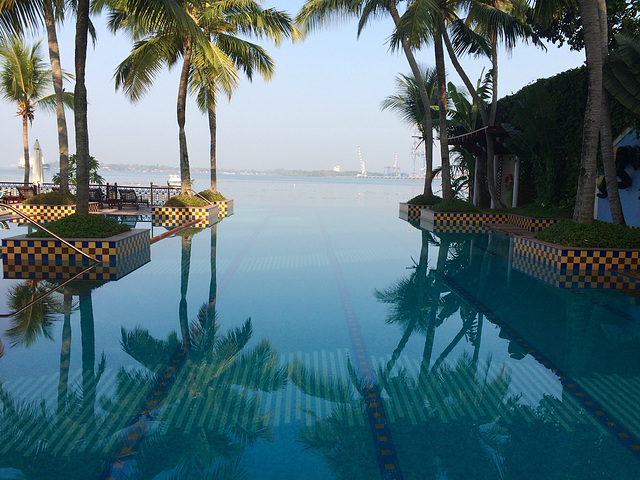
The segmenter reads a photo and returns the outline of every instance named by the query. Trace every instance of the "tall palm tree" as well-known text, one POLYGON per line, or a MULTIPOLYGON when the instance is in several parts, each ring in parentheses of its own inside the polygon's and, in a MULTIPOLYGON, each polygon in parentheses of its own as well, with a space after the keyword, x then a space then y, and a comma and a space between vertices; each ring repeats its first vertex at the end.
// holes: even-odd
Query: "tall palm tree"
MULTIPOLYGON (((444 5, 437 18, 445 24, 438 29, 453 65, 475 102, 485 127, 495 126, 497 107, 498 44, 502 43, 509 50, 514 47, 518 39, 531 40, 537 45, 542 45, 532 30, 526 23, 526 3, 521 0, 466 0, 444 5), (489 109, 484 105, 479 94, 459 62, 458 56, 469 51, 477 55, 487 55, 492 63, 492 99, 489 109), (464 21, 457 16, 456 9, 467 10, 467 16, 464 21), (446 27, 450 27, 454 35, 452 42, 446 27)), ((397 35, 408 35, 414 45, 426 43, 433 34, 433 13, 432 0, 416 0, 407 9, 401 20, 397 35)), ((505 208, 497 195, 495 178, 493 172, 494 153, 493 139, 487 127, 486 133, 487 151, 487 171, 489 191, 494 205, 500 208, 505 208)))
POLYGON ((63 97, 63 73, 61 68, 58 42, 57 38, 56 23, 64 19, 64 2, 60 0, 47 0, 42 2, 33 2, 29 5, 21 1, 15 2, 10 6, 0 9, 0 31, 19 35, 32 28, 44 24, 47 34, 47 38, 54 90, 56 97, 56 115, 58 131, 58 137, 60 164, 60 190, 68 193, 68 134, 63 97), (19 14, 26 9, 31 10, 31 15, 26 18, 19 14))
MULTIPOLYGON (((403 120, 410 125, 417 125, 425 145, 433 143, 433 130, 426 120, 427 115, 424 109, 420 97, 418 85, 413 75, 402 75, 396 76, 396 94, 385 98, 381 104, 381 108, 393 111, 403 120)), ((423 84, 427 87, 427 92, 433 103, 437 103, 436 92, 437 79, 435 69, 428 68, 422 69, 423 84)), ((433 156, 426 156, 426 162, 424 194, 427 198, 433 195, 432 187, 433 173, 433 156)), ((429 111, 432 125, 437 113, 433 107, 429 111)))
MULTIPOLYGON (((302 27, 303 32, 307 32, 330 23, 334 19, 340 19, 354 17, 359 17, 358 36, 370 20, 387 14, 390 15, 397 30, 400 19, 398 8, 399 0, 307 0, 295 19, 302 27)), ((405 35, 401 35, 398 40, 408 62, 412 73, 417 83, 419 95, 423 105, 424 112, 431 111, 431 101, 425 84, 422 79, 421 73, 410 43, 405 35)), ((433 144, 428 142, 425 146, 425 158, 433 158, 433 144)), ((432 120, 430 116, 426 116, 426 126, 430 131, 432 127, 432 120)), ((425 192, 428 190, 427 181, 425 177, 425 192)), ((432 3, 435 0, 424 0, 432 3)))
POLYGON ((177 113, 179 131, 181 182, 182 194, 190 194, 191 189, 187 145, 184 127, 186 119, 186 100, 189 89, 198 95, 199 106, 208 113, 211 136, 213 176, 215 171, 215 110, 216 94, 221 90, 229 96, 238 84, 238 69, 243 70, 250 80, 255 70, 268 79, 273 73, 273 61, 262 48, 238 37, 244 34, 270 38, 278 41, 287 36, 295 36, 295 30, 288 15, 272 9, 264 10, 255 1, 234 0, 212 2, 194 1, 184 4, 185 11, 189 16, 193 27, 198 29, 199 35, 185 35, 184 30, 167 28, 162 25, 142 23, 138 17, 131 16, 118 0, 110 5, 118 14, 113 15, 110 25, 114 31, 123 28, 128 29, 137 41, 130 55, 118 67, 115 75, 117 88, 122 87, 126 95, 133 101, 138 101, 148 89, 163 65, 170 67, 177 64, 182 57, 182 67, 178 92, 177 113))
MULTIPOLYGON (((608 29, 606 0, 579 0, 579 10, 581 19, 588 76, 588 87, 587 100, 584 118, 581 160, 573 220, 582 223, 589 223, 593 221, 598 145, 600 143, 607 188, 614 195, 609 200, 613 223, 625 224, 618 192, 611 129, 611 116, 608 93, 604 90, 603 71, 608 62, 608 29)), ((562 14, 562 4, 557 0, 535 0, 532 18, 541 25, 549 25, 555 17, 562 14)))
MULTIPOLYGON (((256 71, 265 79, 270 79, 274 73, 274 62, 262 47, 238 37, 242 34, 260 38, 265 37, 273 39, 277 43, 289 36, 295 41, 301 34, 295 29, 290 18, 286 13, 271 9, 264 10, 255 1, 216 1, 208 3, 198 21, 214 45, 230 58, 236 71, 242 71, 251 82, 256 71)), ((219 74, 215 66, 201 60, 194 59, 193 72, 190 79, 192 93, 196 94, 198 107, 207 114, 210 134, 210 190, 217 193, 217 170, 216 137, 217 121, 216 110, 217 96, 222 92, 229 98, 237 86, 235 81, 229 83, 229 78, 219 74)))
MULTIPOLYGON (((24 184, 28 186, 30 169, 29 157, 28 126, 32 123, 37 105, 44 109, 54 110, 56 106, 56 95, 48 93, 53 84, 51 71, 47 69, 45 63, 40 55, 39 49, 41 41, 30 46, 26 45, 20 37, 14 35, 9 38, 0 39, 0 58, 2 62, 0 73, 0 89, 5 100, 18 103, 17 115, 22 117, 23 133, 23 146, 25 165, 24 184)), ((73 107, 73 97, 69 94, 61 94, 61 100, 69 107, 73 107)))

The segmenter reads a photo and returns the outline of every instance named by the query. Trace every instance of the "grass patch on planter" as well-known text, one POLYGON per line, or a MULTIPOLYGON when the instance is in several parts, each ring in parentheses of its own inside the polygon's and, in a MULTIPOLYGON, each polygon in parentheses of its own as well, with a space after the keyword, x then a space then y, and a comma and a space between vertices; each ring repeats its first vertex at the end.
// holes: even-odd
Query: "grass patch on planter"
POLYGON ((471 212, 476 213, 480 213, 483 211, 471 203, 467 202, 463 200, 454 198, 450 200, 444 200, 434 205, 431 209, 433 212, 460 213, 471 212))
POLYGON ((628 228, 628 227, 595 220, 591 223, 585 224, 567 220, 552 225, 536 234, 535 238, 549 243, 573 247, 590 248, 638 249, 640 249, 640 230, 628 228))
POLYGON ((506 213, 536 218, 556 218, 571 219, 573 215, 573 210, 570 208, 564 208, 553 206, 545 206, 538 204, 532 204, 525 206, 506 209, 506 213))
POLYGON ((414 205, 434 205, 442 202, 442 198, 434 195, 427 196, 423 194, 420 194, 407 201, 407 204, 414 205))
POLYGON ((213 192, 212 190, 208 189, 203 191, 199 192, 199 196, 200 195, 208 200, 212 202, 225 201, 226 197, 222 194, 219 192, 213 192))
POLYGON ((42 193, 25 200, 23 203, 33 205, 76 205, 76 197, 72 194, 68 194, 57 191, 50 191, 52 192, 42 193))
MULTIPOLYGON (((46 225, 46 228, 55 234, 63 238, 106 238, 132 230, 128 225, 121 224, 114 220, 101 215, 87 214, 73 214, 50 223, 46 225)), ((27 237, 42 238, 50 237, 49 233, 39 230, 28 234, 27 237)))
POLYGON ((206 201, 196 196, 190 195, 185 195, 181 194, 172 197, 163 205, 166 207, 205 207, 209 205, 206 201))

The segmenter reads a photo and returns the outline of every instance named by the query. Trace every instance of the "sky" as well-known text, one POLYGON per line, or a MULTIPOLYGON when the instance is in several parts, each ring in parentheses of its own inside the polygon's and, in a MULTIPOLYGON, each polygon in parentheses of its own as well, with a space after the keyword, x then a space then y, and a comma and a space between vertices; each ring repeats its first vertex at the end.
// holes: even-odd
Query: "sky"
MULTIPOLYGON (((411 72, 403 54, 390 52, 387 44, 393 25, 390 17, 371 23, 357 38, 357 22, 353 20, 312 32, 304 41, 293 44, 284 41, 278 48, 266 41, 259 42, 276 62, 276 74, 268 83, 256 76, 252 82, 243 79, 231 99, 220 98, 217 109, 218 131, 218 170, 253 170, 288 169, 329 170, 338 165, 344 170, 360 170, 359 147, 368 172, 381 172, 397 158, 400 169, 407 172, 411 170, 412 130, 391 111, 381 111, 380 105, 384 98, 395 93, 396 75, 411 72)), ((139 103, 132 104, 121 91, 115 92, 113 74, 118 64, 130 53, 131 40, 123 35, 114 36, 105 29, 105 18, 93 19, 98 35, 96 46, 88 50, 87 77, 90 152, 103 164, 139 164, 179 166, 176 108, 179 68, 163 72, 149 92, 139 103)), ((498 89, 500 97, 513 93, 537 79, 551 76, 584 63, 584 52, 576 52, 547 43, 547 51, 521 44, 511 53, 500 52, 498 89)), ((22 153, 22 123, 15 114, 16 106, 0 98, 0 167, 16 166, 22 153)), ((191 167, 206 168, 209 164, 209 136, 207 119, 190 99, 187 108, 186 130, 191 167)), ((29 135, 30 148, 38 138, 46 161, 57 171, 57 133, 55 115, 37 110, 29 135)), ((68 21, 59 31, 62 69, 74 73, 74 23, 68 21)), ((463 58, 461 63, 474 82, 489 65, 489 61, 463 58)), ((262 6, 282 9, 295 16, 304 0, 265 0, 262 6)), ((422 65, 435 65, 432 49, 424 49, 415 55, 422 65)), ((457 85, 463 84, 449 63, 446 79, 457 85)), ((75 152, 72 114, 67 115, 70 134, 70 153, 75 152)), ((45 33, 34 34, 34 40, 43 39, 41 55, 48 61, 45 33)), ((66 91, 73 91, 73 84, 67 84, 66 91)))

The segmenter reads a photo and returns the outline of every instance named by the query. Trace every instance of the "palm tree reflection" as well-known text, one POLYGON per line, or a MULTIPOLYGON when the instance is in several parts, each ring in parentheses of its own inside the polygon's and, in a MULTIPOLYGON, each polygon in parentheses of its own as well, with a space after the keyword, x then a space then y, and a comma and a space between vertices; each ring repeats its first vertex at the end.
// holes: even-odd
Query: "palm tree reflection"
MULTIPOLYGON (((52 333, 53 323, 62 311, 62 304, 59 294, 54 293, 38 301, 11 317, 12 327, 7 330, 7 335, 11 342, 10 347, 22 346, 29 348, 41 337, 53 340, 52 333)), ((39 280, 27 280, 11 287, 8 293, 8 308, 12 311, 18 311, 41 296, 48 292, 51 288, 50 282, 39 280)))

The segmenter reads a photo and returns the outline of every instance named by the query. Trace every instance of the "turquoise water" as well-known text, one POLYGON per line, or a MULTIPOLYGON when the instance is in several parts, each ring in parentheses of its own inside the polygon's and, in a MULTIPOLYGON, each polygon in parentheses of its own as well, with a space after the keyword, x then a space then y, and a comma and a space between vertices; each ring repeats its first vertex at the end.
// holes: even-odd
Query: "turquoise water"
MULTIPOLYGON (((49 314, 0 319, 3 355, 0 359, 0 478, 160 478, 343 479, 400 478, 563 479, 640 478, 638 439, 640 435, 640 308, 634 295, 600 290, 559 290, 509 266, 509 239, 496 235, 443 235, 421 230, 398 218, 398 203, 421 192, 421 182, 362 179, 318 179, 225 176, 219 188, 235 201, 235 214, 212 228, 165 239, 151 246, 151 261, 117 281, 100 284, 76 283, 48 301, 49 314)), ((24 280, 1 280, 0 314, 10 312, 10 291, 30 287, 24 280)), ((3 237, 27 231, 13 224, 3 237)), ((135 228, 151 228, 141 218, 135 228)), ((154 226, 154 236, 166 230, 154 226)))

